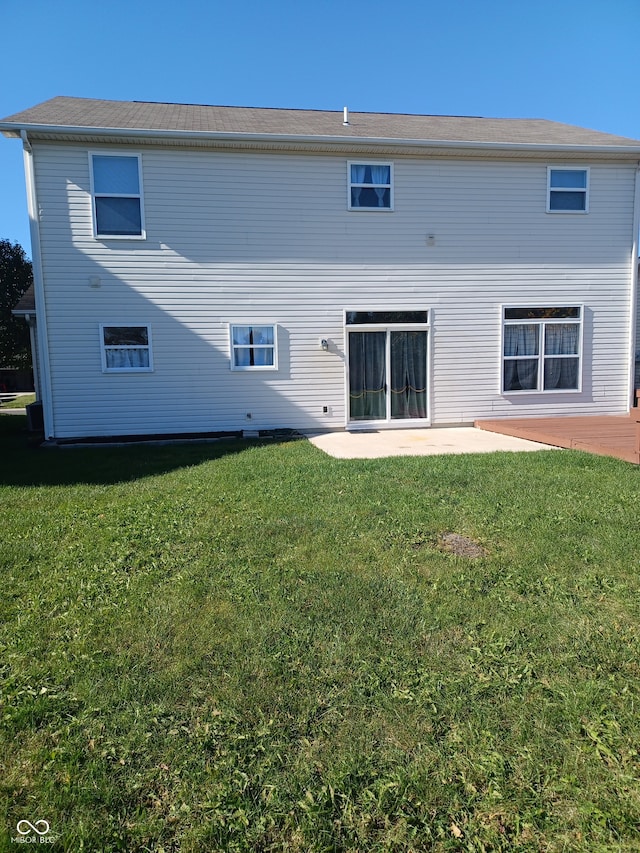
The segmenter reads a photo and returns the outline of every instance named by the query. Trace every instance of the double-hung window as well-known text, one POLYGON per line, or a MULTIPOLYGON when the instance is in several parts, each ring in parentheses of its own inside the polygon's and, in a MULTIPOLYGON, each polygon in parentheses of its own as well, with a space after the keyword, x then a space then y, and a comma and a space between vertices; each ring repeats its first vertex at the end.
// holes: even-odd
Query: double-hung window
POLYGON ((142 194, 141 165, 140 155, 130 154, 100 154, 94 153, 90 155, 92 181, 94 232, 97 238, 145 238, 142 194))
POLYGON ((113 325, 101 324, 100 330, 102 361, 103 372, 149 372, 153 370, 151 346, 151 331, 149 325, 113 325))
POLYGON ((231 324, 230 329, 231 370, 277 370, 277 360, 276 325, 252 325, 231 324))
POLYGON ((588 213, 589 170, 585 168, 571 167, 547 167, 547 213, 588 213))
POLYGON ((503 309, 503 392, 542 392, 579 391, 581 382, 581 353, 582 309, 578 306, 560 307, 509 307, 503 309))
POLYGON ((359 210, 388 211, 393 209, 393 163, 349 162, 347 166, 348 170, 348 210, 359 210))

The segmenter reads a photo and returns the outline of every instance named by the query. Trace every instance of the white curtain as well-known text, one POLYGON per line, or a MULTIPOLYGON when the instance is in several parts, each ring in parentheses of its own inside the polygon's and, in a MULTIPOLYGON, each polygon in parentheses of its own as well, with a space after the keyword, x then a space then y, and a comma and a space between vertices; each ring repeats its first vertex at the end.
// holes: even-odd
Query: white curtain
POLYGON ((573 354, 577 355, 578 351, 578 325, 565 323, 546 324, 545 335, 545 355, 555 355, 559 354, 566 355, 573 354))
POLYGON ((259 366, 272 366, 274 362, 274 329, 270 326, 234 326, 232 330, 234 350, 234 363, 236 367, 259 366))
MULTIPOLYGON (((390 183, 389 166, 370 166, 372 184, 377 185, 385 185, 390 183)), ((384 207, 385 194, 387 191, 387 186, 375 186, 374 188, 378 201, 378 207, 384 207)))
POLYGON ((106 365, 108 369, 144 368, 149 367, 149 352, 147 348, 105 348, 106 361, 106 365))
POLYGON ((273 355, 273 346, 267 347, 237 347, 234 349, 235 357, 235 367, 241 367, 271 366, 274 364, 273 355))
POLYGON ((360 198, 363 187, 359 186, 353 186, 353 184, 360 184, 364 183, 366 171, 366 167, 358 165, 351 165, 351 181, 352 185, 351 190, 351 203, 352 207, 360 207, 360 198))

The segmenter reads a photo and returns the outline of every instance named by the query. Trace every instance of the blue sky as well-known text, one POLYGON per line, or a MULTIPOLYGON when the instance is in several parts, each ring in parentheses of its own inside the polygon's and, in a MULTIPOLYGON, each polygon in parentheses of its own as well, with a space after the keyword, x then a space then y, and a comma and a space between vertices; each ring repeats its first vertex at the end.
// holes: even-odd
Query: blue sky
MULTIPOLYGON (((435 114, 546 118, 640 139, 639 60, 640 0, 317 0, 109 0, 108 4, 93 0, 0 0, 4 33, 0 95, 1 118, 57 95, 128 100, 324 109, 435 114)), ((0 236, 21 243, 30 255, 21 143, 0 136, 0 236)))

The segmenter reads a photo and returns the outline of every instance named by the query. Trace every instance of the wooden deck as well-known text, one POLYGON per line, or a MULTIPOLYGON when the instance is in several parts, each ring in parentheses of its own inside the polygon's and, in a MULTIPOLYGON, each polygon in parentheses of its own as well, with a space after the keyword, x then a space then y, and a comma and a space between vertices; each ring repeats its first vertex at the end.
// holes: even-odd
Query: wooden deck
POLYGON ((615 457, 636 464, 640 464, 640 409, 634 408, 631 415, 549 417, 533 418, 517 418, 486 420, 479 420, 474 423, 477 428, 564 448, 576 449, 595 454, 615 457))

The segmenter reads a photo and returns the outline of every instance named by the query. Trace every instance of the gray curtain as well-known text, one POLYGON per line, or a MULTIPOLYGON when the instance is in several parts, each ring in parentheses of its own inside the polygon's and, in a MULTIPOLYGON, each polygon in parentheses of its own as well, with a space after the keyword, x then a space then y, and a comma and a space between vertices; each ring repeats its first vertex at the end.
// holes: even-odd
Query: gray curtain
POLYGON ((506 325, 504 329, 504 390, 535 390, 537 386, 537 380, 539 345, 539 326, 535 324, 520 324, 516 325, 506 325), (537 356, 531 359, 521 358, 523 356, 537 356), (520 355, 518 359, 508 358, 520 355))
POLYGON ((386 348, 386 332, 349 332, 349 403, 351 420, 378 420, 386 418, 385 360, 386 348))
POLYGON ((427 356, 427 333, 420 331, 391 331, 391 418, 427 418, 427 378, 426 374, 427 356))
POLYGON ((546 325, 545 336, 544 389, 576 389, 578 385, 578 371, 579 363, 578 348, 579 328, 577 324, 570 324, 555 323, 546 325), (555 358, 548 356, 563 355, 563 358, 555 358))

